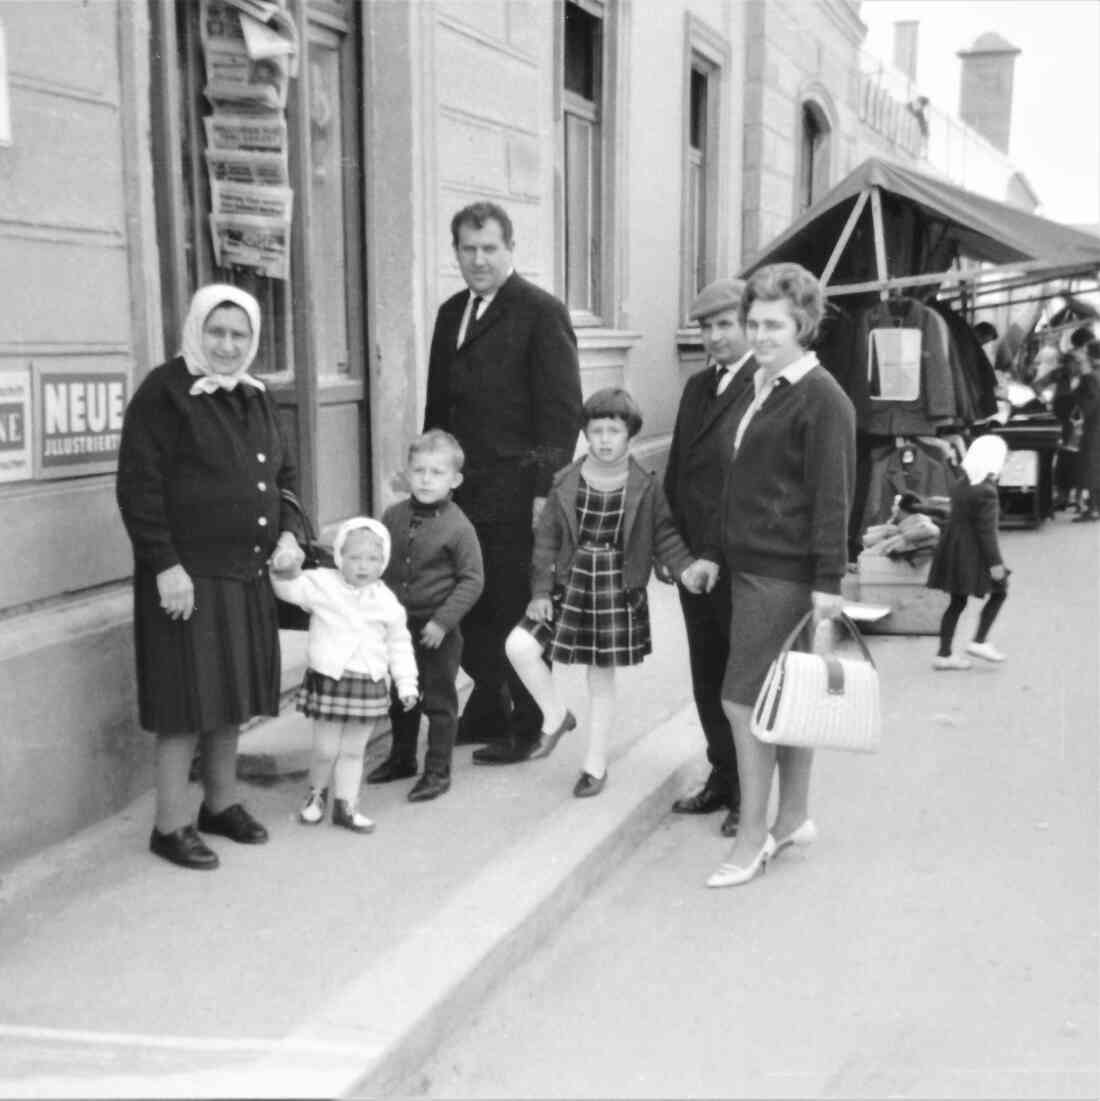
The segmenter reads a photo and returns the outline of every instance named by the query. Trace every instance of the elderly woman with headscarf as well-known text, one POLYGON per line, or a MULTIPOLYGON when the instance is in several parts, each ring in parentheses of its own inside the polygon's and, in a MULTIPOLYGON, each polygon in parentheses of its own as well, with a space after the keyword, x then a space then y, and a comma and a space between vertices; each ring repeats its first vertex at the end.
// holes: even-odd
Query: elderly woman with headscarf
POLYGON ((950 593, 950 600, 941 620, 939 652, 932 662, 935 670, 965 670, 971 667, 969 659, 952 654, 953 639, 958 622, 970 596, 988 597, 981 611, 974 640, 966 647, 967 653, 990 662, 1001 662, 1006 657, 986 639, 1007 596, 1007 570, 1002 561, 998 539, 999 504, 997 482, 1007 457, 1007 445, 1000 436, 984 435, 971 442, 962 464, 964 476, 951 490, 949 519, 931 566, 927 586, 950 593))
POLYGON ((261 381, 248 373, 259 345, 260 311, 254 297, 230 285, 209 285, 196 292, 184 325, 181 355, 152 370, 136 391, 125 415, 118 466, 117 499, 134 550, 135 638, 140 725, 156 734, 156 815, 150 851, 185 868, 213 869, 219 859, 198 834, 188 808, 188 774, 196 746, 200 747, 203 800, 198 813, 197 830, 245 844, 265 843, 268 833, 236 798, 236 761, 239 727, 254 716, 278 714, 281 667, 276 608, 266 566, 277 546, 298 563, 302 555, 281 490, 294 488, 295 468, 280 430, 276 407, 261 381))

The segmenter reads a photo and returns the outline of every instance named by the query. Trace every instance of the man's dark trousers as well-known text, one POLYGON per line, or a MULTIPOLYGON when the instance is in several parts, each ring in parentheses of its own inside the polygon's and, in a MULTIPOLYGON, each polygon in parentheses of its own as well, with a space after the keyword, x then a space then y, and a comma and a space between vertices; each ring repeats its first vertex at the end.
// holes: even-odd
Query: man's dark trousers
POLYGON ((464 645, 462 666, 475 684, 463 713, 463 723, 469 725, 473 734, 480 734, 490 740, 512 735, 520 739, 536 739, 541 728, 541 711, 508 661, 503 649, 507 636, 523 617, 530 599, 530 568, 534 537, 530 525, 475 523, 483 555, 485 584, 481 597, 463 620, 464 645))
POLYGON ((392 746, 389 756, 394 760, 415 765, 421 713, 428 717, 428 738, 424 773, 449 776, 457 726, 458 704, 456 681, 462 657, 464 641, 462 631, 457 627, 448 632, 438 648, 432 649, 422 645, 419 637, 426 620, 410 620, 408 626, 413 639, 415 655, 418 664, 421 699, 418 706, 406 712, 396 700, 391 704, 392 746))
POLYGON ((711 593, 693 594, 678 585, 688 644, 694 699, 707 743, 707 755, 710 765, 729 786, 730 797, 736 801, 738 794, 738 774, 736 756, 727 717, 722 709, 721 688, 729 653, 730 607, 729 581, 724 572, 711 593))

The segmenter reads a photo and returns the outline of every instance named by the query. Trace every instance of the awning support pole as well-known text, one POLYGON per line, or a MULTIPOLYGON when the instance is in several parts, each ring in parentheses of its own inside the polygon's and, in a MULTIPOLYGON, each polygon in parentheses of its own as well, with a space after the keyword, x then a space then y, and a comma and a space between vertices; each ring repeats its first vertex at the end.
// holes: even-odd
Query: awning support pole
MULTIPOLYGON (((884 282, 889 278, 886 259, 886 249, 883 216, 880 189, 874 185, 871 189, 871 199, 873 228, 877 275, 879 279, 884 282)), ((888 290, 884 289, 880 291, 880 299, 885 300, 889 294, 888 290)))
POLYGON ((820 282, 823 289, 827 286, 843 252, 849 241, 867 202, 871 188, 864 188, 858 196, 820 278, 820 282))

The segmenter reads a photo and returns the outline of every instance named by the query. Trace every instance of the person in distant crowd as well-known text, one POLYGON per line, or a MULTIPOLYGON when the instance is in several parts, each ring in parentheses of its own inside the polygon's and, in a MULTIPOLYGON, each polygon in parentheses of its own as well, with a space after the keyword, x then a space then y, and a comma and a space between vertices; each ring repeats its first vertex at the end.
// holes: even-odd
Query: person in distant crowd
POLYGON ((1080 433, 1075 392, 1081 378, 1088 368, 1084 349, 1092 338, 1090 328, 1081 325, 1070 334, 1069 349, 1060 356, 1057 367, 1047 375, 1043 382, 1043 387, 1052 386, 1051 409, 1061 425, 1061 440, 1055 463, 1055 508, 1072 508, 1080 512, 1077 487, 1079 482, 1078 474, 1080 433))
POLYGON ((986 435, 978 438, 970 445, 962 464, 965 477, 950 490, 950 509, 946 528, 937 546, 926 587, 950 593, 950 601, 941 621, 938 652, 932 663, 935 670, 968 670, 972 662, 951 652, 958 621, 970 596, 988 597, 982 609, 974 639, 966 648, 967 653, 993 663, 1003 662, 1006 656, 987 641, 990 630, 1007 597, 1007 579, 1010 572, 1003 563, 997 534, 999 511, 997 480, 1004 466, 1008 450, 1005 441, 998 436, 986 435))
POLYGON ((484 577, 480 545, 471 522, 450 497, 462 482, 463 450, 452 435, 436 428, 420 435, 409 446, 406 474, 412 496, 388 508, 382 517, 394 546, 384 577, 407 611, 420 675, 421 701, 411 709, 391 707, 392 742, 389 757, 368 774, 367 783, 381 783, 416 776, 420 714, 428 715, 428 742, 423 774, 407 795, 411 802, 431 801, 450 789, 451 764, 458 719, 457 677, 464 648, 460 623, 483 591, 484 577))
POLYGON ((483 594, 463 622, 463 666, 473 681, 473 689, 460 721, 456 743, 489 742, 472 756, 478 764, 505 764, 526 760, 539 741, 539 710, 504 655, 504 640, 523 613, 530 597, 529 571, 534 529, 555 472, 572 460, 581 424, 582 400, 576 340, 565 304, 514 272, 514 231, 507 213, 495 204, 481 201, 456 212, 451 223, 452 245, 467 289, 451 297, 439 308, 430 352, 424 429, 441 428, 454 434, 466 453, 468 467, 455 498, 475 526, 482 549, 485 578, 483 594))
POLYGON ((655 558, 686 586, 698 588, 703 582, 692 568, 695 560, 677 531, 658 480, 629 456, 630 441, 643 425, 638 405, 627 391, 615 387, 598 390, 583 404, 588 453, 557 474, 536 532, 533 563, 533 595, 523 620, 508 636, 505 652, 541 711, 540 743, 531 758, 548 757, 562 736, 576 727, 576 719, 561 700, 544 657, 555 663, 587 665, 589 698, 588 741, 582 770, 572 792, 578 798, 599 795, 607 781, 608 741, 615 718, 615 669, 640 663, 652 650, 646 588, 655 558))
POLYGON ((1085 347, 1087 368, 1075 392, 1076 405, 1081 417, 1081 434, 1078 456, 1078 499, 1087 498, 1086 505, 1073 522, 1094 522, 1100 519, 1100 340, 1092 340, 1085 347))
MULTIPOLYGON (((723 277, 703 288, 690 307, 689 318, 698 321, 708 365, 687 380, 680 400, 663 485, 675 521, 690 550, 698 556, 717 558, 717 549, 704 546, 716 502, 720 499, 736 424, 737 399, 751 383, 755 366, 745 341, 740 316, 743 281, 723 277)), ((686 814, 707 814, 726 808, 720 832, 725 836, 735 836, 739 813, 739 790, 736 755, 732 732, 722 706, 721 684, 728 657, 730 621, 729 578, 722 572, 713 590, 696 593, 680 585, 679 594, 689 649, 694 700, 705 739, 710 772, 701 788, 674 801, 673 811, 686 814)))
POLYGON ((295 536, 293 515, 280 493, 295 486, 294 465, 280 429, 277 407, 261 381, 248 373, 259 346, 260 308, 254 297, 227 283, 204 286, 194 295, 184 324, 181 355, 151 371, 135 393, 124 418, 117 477, 117 501, 134 551, 135 635, 139 713, 142 727, 157 734, 155 823, 149 843, 153 854, 190 869, 216 869, 220 860, 197 833, 188 806, 188 777, 196 746, 200 748, 203 795, 197 830, 249 845, 268 841, 268 832, 237 800, 236 767, 239 727, 254 716, 278 714, 281 666, 276 607, 267 571, 267 561, 277 547, 289 563, 301 563, 303 555, 295 536))
POLYGON ((272 581, 277 596, 310 612, 306 673, 297 698, 297 709, 313 720, 313 745, 308 794, 297 816, 303 825, 317 825, 325 819, 330 788, 333 796, 331 824, 362 834, 373 832, 375 823, 358 809, 366 745, 389 710, 391 682, 405 712, 413 710, 418 700, 417 666, 403 606, 381 579, 391 553, 390 533, 380 521, 356 516, 344 522, 337 531, 333 549, 335 567, 303 571, 280 549, 272 560, 272 581))
POLYGON ((795 263, 764 266, 747 281, 740 312, 756 365, 751 387, 740 398, 729 469, 709 544, 721 546, 721 563, 729 572, 731 612, 729 655, 721 692, 733 733, 740 785, 740 824, 728 857, 706 882, 714 888, 746 884, 763 871, 770 859, 790 845, 810 845, 818 831, 807 813, 813 750, 763 743, 751 733, 751 713, 770 666, 795 626, 812 610, 810 632, 842 612, 841 581, 847 569, 849 516, 852 508, 856 466, 855 411, 848 397, 810 349, 824 313, 824 294, 816 277, 795 263), (773 774, 778 770, 779 798, 775 821, 769 830, 768 813, 773 774))

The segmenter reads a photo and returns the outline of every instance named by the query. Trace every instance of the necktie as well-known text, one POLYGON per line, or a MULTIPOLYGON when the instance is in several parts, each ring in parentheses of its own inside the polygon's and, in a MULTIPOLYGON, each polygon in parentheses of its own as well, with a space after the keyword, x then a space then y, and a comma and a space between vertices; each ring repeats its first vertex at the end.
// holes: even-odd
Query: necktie
POLYGON ((711 397, 717 397, 723 381, 729 373, 729 368, 725 366, 720 366, 715 372, 712 383, 711 397))
POLYGON ((476 328, 478 321, 478 311, 483 300, 481 296, 475 295, 472 300, 470 312, 463 343, 468 342, 476 328))

